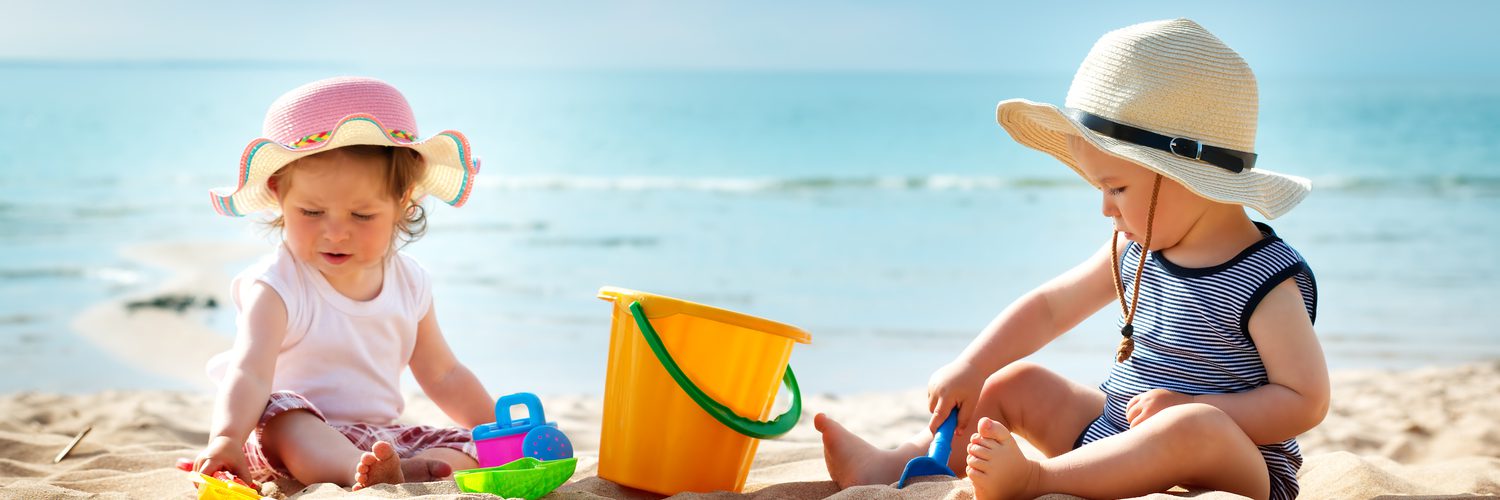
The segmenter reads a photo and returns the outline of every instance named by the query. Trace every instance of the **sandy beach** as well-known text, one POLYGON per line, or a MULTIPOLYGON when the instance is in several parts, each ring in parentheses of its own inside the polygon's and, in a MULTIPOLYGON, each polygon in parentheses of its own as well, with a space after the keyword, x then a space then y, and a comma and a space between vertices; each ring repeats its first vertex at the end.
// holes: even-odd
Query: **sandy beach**
MULTIPOLYGON (((1307 460, 1300 474, 1303 498, 1437 497, 1500 494, 1500 368, 1500 361, 1404 371, 1335 372, 1332 409, 1323 424, 1300 438, 1307 460)), ((201 391, 107 391, 74 395, 21 392, 0 397, 0 498, 188 498, 194 495, 188 474, 172 467, 177 458, 194 456, 206 440, 212 394, 206 384, 201 391), (93 428, 67 458, 54 465, 53 458, 85 427, 93 428)), ((806 397, 803 421, 784 438, 762 442, 743 494, 717 493, 679 495, 684 498, 972 498, 972 488, 966 481, 933 479, 899 490, 888 484, 839 491, 828 477, 812 415, 826 412, 879 446, 893 446, 927 422, 920 390, 848 395, 813 394, 806 397)), ((129 249, 126 254, 172 268, 175 276, 156 290, 94 307, 79 317, 72 326, 88 338, 164 375, 199 380, 204 359, 228 343, 192 314, 179 314, 167 306, 127 308, 127 304, 161 297, 218 295, 229 279, 219 271, 227 263, 253 254, 253 249, 207 252, 201 246, 178 244, 129 249)), ((650 494, 615 485, 596 476, 602 401, 594 396, 542 395, 548 414, 573 440, 580 460, 577 474, 551 498, 656 498, 650 494)), ((262 493, 276 497, 465 498, 451 480, 394 486, 384 485, 355 493, 327 484, 304 486, 286 482, 266 486, 262 493)), ((412 392, 403 422, 449 425, 450 421, 423 395, 412 392)), ((1189 492, 1199 498, 1235 498, 1220 492, 1189 492)))
MULTIPOLYGON (((1174 335, 1217 321, 1213 335, 1259 351, 1271 367, 1320 351, 1333 387, 1325 419, 1301 435, 1300 499, 1500 498, 1500 119, 1500 50, 1493 49, 1500 1, 1371 2, 707 2, 691 0, 545 2, 327 3, 252 7, 226 2, 0 2, 0 270, 0 499, 196 499, 198 474, 178 469, 208 444, 217 389, 204 365, 236 344, 230 280, 287 241, 316 241, 325 263, 351 271, 338 289, 365 297, 389 193, 423 204, 396 246, 423 269, 396 280, 381 271, 379 297, 430 306, 420 348, 387 320, 407 307, 347 307, 320 280, 276 288, 304 303, 287 309, 302 356, 277 358, 281 383, 331 367, 339 397, 405 401, 398 423, 455 426, 433 399, 484 404, 512 393, 533 393, 572 443, 578 468, 549 498, 656 500, 663 496, 609 481, 617 459, 676 478, 711 476, 720 458, 752 460, 740 491, 682 492, 680 499, 976 498, 971 481, 947 477, 843 489, 831 480, 815 418, 824 413, 873 445, 889 449, 928 429, 927 382, 993 325, 1035 332, 1072 324, 1024 359, 1079 384, 1098 387, 1109 377, 1125 324, 1142 333, 1140 354, 1188 349, 1217 358, 1214 369, 1191 369, 1180 355, 1156 374, 1207 385, 1254 362, 1202 337, 1174 335), (782 351, 750 347, 654 309, 666 349, 704 393, 739 412, 764 393, 751 372, 795 374, 802 414, 790 431, 739 455, 695 427, 721 428, 687 403, 619 389, 676 389, 660 376, 661 348, 623 348, 629 304, 599 297, 603 287, 628 289, 731 311, 800 329, 781 372, 782 351), (266 181, 296 158, 358 143, 409 149, 423 156, 421 174, 388 164, 372 199, 373 159, 331 155, 298 163, 337 167, 266 181), (1023 299, 1101 267, 1121 236, 1145 244, 1136 269, 1114 269, 1115 301, 1088 301, 1110 278, 1067 288, 1083 295, 1045 294, 1047 315, 1023 299), (1253 339, 1241 299, 1293 309, 1268 283, 1293 272, 1320 349, 1308 349, 1301 315, 1259 314, 1253 339), (401 352, 420 353, 430 398, 410 372, 391 374, 395 338, 401 352), (445 345, 484 389, 438 392, 471 384, 432 348, 434 322, 445 345), (625 454, 617 435, 646 441, 625 454), (271 183, 279 207, 260 211, 271 183), (395 375, 395 392, 368 384, 395 375)), ((280 480, 261 485, 266 499, 479 498, 450 479, 361 489, 280 480)), ((1226 492, 1178 488, 1140 498, 1242 498, 1226 492)), ((1284 394, 1249 411, 1295 414, 1296 399, 1284 394)), ((1110 470, 1138 477, 1161 462, 1145 458, 1110 470)), ((768 416, 791 407, 792 391, 778 385, 768 416)), ((1207 454, 1224 450, 1196 438, 1186 445, 1207 454)), ((1036 410, 1031 426, 1066 420, 1036 410)), ((1029 459, 1046 458, 1020 438, 1029 459)))
MULTIPOLYGON (((1500 363, 1402 372, 1340 373, 1336 376, 1332 411, 1324 423, 1300 439, 1308 459, 1300 474, 1303 498, 1372 498, 1386 496, 1418 498, 1500 494, 1500 399, 1500 363)), ((194 495, 187 474, 171 467, 177 458, 194 455, 206 439, 210 394, 157 391, 123 392, 107 391, 88 395, 13 394, 0 397, 0 496, 11 498, 187 498, 194 495), (53 465, 52 458, 86 425, 94 428, 67 459, 53 465)), ((809 420, 812 412, 827 412, 878 444, 893 445, 926 422, 915 391, 842 397, 814 396, 806 400, 807 416, 788 436, 762 443, 743 494, 683 494, 680 498, 972 498, 972 488, 966 481, 933 479, 900 491, 886 484, 839 491, 828 478, 818 437, 809 420)), ((651 494, 617 486, 596 476, 601 400, 578 397, 543 397, 544 406, 576 444, 581 463, 573 479, 550 498, 656 498, 651 494)), ((293 484, 267 485, 262 493, 300 498, 465 498, 452 481, 383 486, 355 493, 325 483, 303 489, 293 484)), ((413 394, 405 421, 446 423, 439 410, 426 399, 413 394)), ((1238 498, 1220 492, 1192 492, 1197 498, 1238 498)), ((1147 498, 1173 498, 1164 493, 1147 498)))

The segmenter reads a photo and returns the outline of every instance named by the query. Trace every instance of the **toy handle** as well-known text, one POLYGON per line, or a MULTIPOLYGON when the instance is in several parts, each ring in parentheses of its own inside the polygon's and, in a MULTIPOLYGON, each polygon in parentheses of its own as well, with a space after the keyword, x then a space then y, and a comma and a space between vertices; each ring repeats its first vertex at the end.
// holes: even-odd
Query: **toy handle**
POLYGON ((782 380, 792 393, 791 407, 783 414, 768 422, 749 419, 737 415, 733 410, 718 402, 698 388, 685 374, 666 349, 660 337, 651 325, 639 303, 633 301, 629 307, 643 336, 662 365, 684 391, 692 399, 707 413, 725 426, 747 436, 762 439, 767 439, 780 436, 792 429, 800 418, 801 408, 800 392, 791 368, 788 365, 782 380))
POLYGON ((523 405, 527 408, 528 414, 527 423, 532 426, 544 426, 546 422, 541 403, 538 397, 532 393, 522 392, 501 397, 496 401, 494 408, 496 419, 496 426, 502 428, 516 427, 515 421, 511 419, 511 408, 516 405, 523 405))
POLYGON ((946 463, 951 452, 951 444, 956 427, 959 410, 956 406, 938 429, 930 446, 928 456, 946 463))

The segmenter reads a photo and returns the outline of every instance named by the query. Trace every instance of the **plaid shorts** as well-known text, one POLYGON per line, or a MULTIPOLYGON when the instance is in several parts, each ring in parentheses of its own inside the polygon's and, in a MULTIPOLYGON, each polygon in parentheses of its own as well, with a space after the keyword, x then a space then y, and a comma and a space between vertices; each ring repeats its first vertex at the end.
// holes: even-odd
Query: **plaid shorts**
MULTIPOLYGON (((340 432, 359 450, 370 451, 377 441, 386 441, 393 445, 398 456, 403 459, 409 458, 429 449, 438 448, 448 448, 460 451, 477 458, 470 431, 462 428, 396 424, 378 425, 357 423, 353 424, 328 424, 334 429, 340 432)), ((243 448, 254 480, 260 482, 293 477, 279 460, 274 460, 265 454, 260 442, 264 426, 273 418, 292 410, 304 410, 326 422, 326 417, 311 402, 301 395, 291 391, 276 391, 271 394, 267 405, 254 432, 248 438, 243 448)))

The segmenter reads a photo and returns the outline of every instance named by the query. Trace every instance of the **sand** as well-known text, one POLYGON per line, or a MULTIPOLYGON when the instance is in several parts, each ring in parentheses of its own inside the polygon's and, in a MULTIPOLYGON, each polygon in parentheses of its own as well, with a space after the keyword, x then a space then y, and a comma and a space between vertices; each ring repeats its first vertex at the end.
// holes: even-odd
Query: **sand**
MULTIPOLYGON (((1500 494, 1500 362, 1396 372, 1335 372, 1331 412, 1322 424, 1300 438, 1307 461, 1299 474, 1303 498, 1439 497, 1500 494)), ((0 498, 191 498, 195 494, 187 473, 172 467, 177 458, 194 456, 206 441, 212 395, 207 386, 198 391, 108 391, 74 395, 35 393, 0 394, 0 498), (85 426, 93 429, 65 460, 54 464, 53 459, 85 426)), ((888 484, 839 490, 828 478, 818 433, 811 426, 811 415, 824 411, 879 446, 893 446, 927 423, 920 390, 876 394, 807 396, 803 420, 787 436, 762 443, 743 493, 682 494, 682 498, 972 498, 972 487, 964 480, 932 479, 898 490, 888 484)), ((130 255, 178 269, 175 277, 156 290, 89 309, 72 326, 89 339, 157 373, 186 380, 204 380, 200 370, 207 357, 228 344, 191 315, 145 309, 125 314, 124 304, 169 294, 216 295, 226 286, 225 263, 254 254, 257 249, 206 252, 202 246, 177 244, 127 249, 130 255)), ((602 403, 597 396, 543 395, 544 407, 574 442, 580 462, 575 476, 549 498, 658 498, 652 494, 624 488, 596 476, 602 403)), ((266 486, 262 493, 299 498, 494 498, 461 493, 451 480, 424 483, 380 486, 354 493, 327 483, 305 487, 289 482, 266 486)), ((429 400, 414 392, 402 421, 438 425, 451 424, 429 400)), ((1221 492, 1189 492, 1196 498, 1238 498, 1221 492)), ((1147 498, 1172 498, 1167 493, 1147 498)))
MULTIPOLYGON (((1371 498, 1390 495, 1417 498, 1500 493, 1500 370, 1500 363, 1414 371, 1339 373, 1335 378, 1333 406, 1326 421, 1301 439, 1308 460, 1300 474, 1304 498, 1371 498)), ((80 395, 20 393, 0 397, 0 496, 34 498, 187 498, 194 494, 187 473, 172 468, 175 458, 193 456, 206 440, 211 394, 162 391, 105 392, 80 395), (52 458, 86 425, 94 428, 66 460, 53 465, 52 458)), ((684 494, 683 498, 749 497, 754 498, 970 498, 973 490, 966 481, 934 479, 900 491, 886 484, 839 491, 827 477, 818 436, 807 417, 785 438, 763 442, 743 494, 684 494)), ((576 444, 581 464, 572 481, 555 492, 553 498, 656 498, 650 494, 624 488, 597 477, 598 433, 603 404, 595 397, 543 397, 544 405, 576 444)), ((925 422, 917 391, 839 397, 814 395, 805 401, 808 412, 828 412, 877 444, 894 445, 925 422)), ((267 487, 266 492, 305 498, 465 498, 450 480, 349 491, 330 485, 267 487)), ((447 424, 440 411, 428 400, 413 393, 405 421, 447 424)), ((1198 498, 1235 498, 1219 492, 1193 492, 1198 498)))

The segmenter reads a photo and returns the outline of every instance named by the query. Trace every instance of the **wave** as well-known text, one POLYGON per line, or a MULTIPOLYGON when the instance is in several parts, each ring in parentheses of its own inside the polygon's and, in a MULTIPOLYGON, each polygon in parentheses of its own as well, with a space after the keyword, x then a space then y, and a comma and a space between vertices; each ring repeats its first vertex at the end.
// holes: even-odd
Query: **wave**
POLYGON ((1453 175, 1428 175, 1409 177, 1367 177, 1331 176, 1313 179, 1315 189, 1321 189, 1357 193, 1409 192, 1441 195, 1462 194, 1485 196, 1500 196, 1500 177, 1479 175, 1453 175))
POLYGON ((144 276, 138 272, 124 269, 104 267, 94 268, 72 267, 36 267, 34 268, 18 268, 0 269, 0 277, 7 281, 14 281, 37 280, 45 281, 71 279, 91 279, 119 285, 132 285, 142 282, 144 276))
POLYGON ((929 175, 907 176, 813 176, 776 178, 628 176, 616 177, 592 176, 523 176, 480 178, 479 183, 484 187, 512 191, 694 191, 749 193, 854 190, 909 191, 931 190, 936 191, 959 191, 998 190, 1018 188, 1053 188, 1086 187, 1076 179, 1063 177, 1049 178, 1017 178, 996 176, 929 175))
MULTIPOLYGON (((1055 189, 1091 189, 1076 177, 1026 177, 979 175, 936 174, 932 175, 884 176, 814 176, 758 178, 746 177, 591 176, 481 176, 479 183, 487 188, 508 191, 695 191, 741 193, 785 193, 831 191, 989 191, 1055 189)), ((1408 177, 1380 177, 1325 176, 1312 178, 1314 189, 1359 193, 1393 193, 1405 191, 1443 195, 1500 196, 1500 176, 1468 175, 1425 175, 1408 177)))

